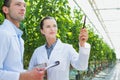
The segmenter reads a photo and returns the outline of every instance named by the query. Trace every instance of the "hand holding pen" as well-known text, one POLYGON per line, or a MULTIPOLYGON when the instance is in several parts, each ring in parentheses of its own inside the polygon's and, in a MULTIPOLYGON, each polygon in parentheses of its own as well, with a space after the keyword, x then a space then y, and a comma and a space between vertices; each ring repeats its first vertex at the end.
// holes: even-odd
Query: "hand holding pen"
POLYGON ((88 33, 85 25, 86 23, 86 17, 85 15, 83 26, 80 32, 79 39, 80 46, 83 46, 84 48, 85 43, 88 39, 88 33))

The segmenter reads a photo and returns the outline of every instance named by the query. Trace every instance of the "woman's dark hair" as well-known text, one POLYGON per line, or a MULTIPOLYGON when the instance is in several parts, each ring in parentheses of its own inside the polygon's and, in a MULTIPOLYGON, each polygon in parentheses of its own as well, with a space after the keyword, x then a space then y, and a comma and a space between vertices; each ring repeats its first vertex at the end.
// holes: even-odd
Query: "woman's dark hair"
POLYGON ((44 18, 43 18, 40 23, 40 29, 43 29, 44 21, 47 19, 54 19, 55 21, 55 18, 48 16, 44 18))

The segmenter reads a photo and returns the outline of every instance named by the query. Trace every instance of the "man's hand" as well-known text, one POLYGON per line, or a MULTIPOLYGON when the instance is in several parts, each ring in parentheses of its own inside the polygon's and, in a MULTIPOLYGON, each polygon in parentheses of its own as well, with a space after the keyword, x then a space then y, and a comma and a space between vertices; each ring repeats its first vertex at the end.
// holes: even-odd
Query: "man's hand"
POLYGON ((27 71, 23 73, 20 74, 20 76, 19 80, 43 80, 45 72, 45 69, 36 68, 30 71, 27 71))

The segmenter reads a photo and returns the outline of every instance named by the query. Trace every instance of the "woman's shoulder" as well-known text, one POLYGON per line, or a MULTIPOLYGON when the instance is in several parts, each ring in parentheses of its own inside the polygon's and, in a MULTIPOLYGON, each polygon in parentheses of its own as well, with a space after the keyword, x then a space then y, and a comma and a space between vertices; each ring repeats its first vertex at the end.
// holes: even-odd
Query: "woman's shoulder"
POLYGON ((58 42, 65 46, 69 46, 67 47, 72 46, 71 44, 67 43, 64 42, 59 39, 59 41, 58 42))
POLYGON ((64 47, 67 48, 72 48, 72 44, 67 43, 63 43, 64 47))

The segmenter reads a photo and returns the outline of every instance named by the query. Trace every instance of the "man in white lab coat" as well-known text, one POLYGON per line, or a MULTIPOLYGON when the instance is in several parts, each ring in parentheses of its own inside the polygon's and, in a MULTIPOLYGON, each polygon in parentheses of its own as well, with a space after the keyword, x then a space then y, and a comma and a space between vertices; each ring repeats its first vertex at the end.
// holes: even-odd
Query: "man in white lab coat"
POLYGON ((81 30, 79 38, 79 55, 72 46, 72 45, 64 43, 59 39, 56 36, 58 28, 57 25, 56 20, 52 17, 48 17, 50 16, 46 17, 41 21, 40 26, 41 30, 40 30, 43 35, 45 36, 46 40, 46 44, 37 48, 34 52, 30 61, 29 68, 30 69, 31 69, 37 66, 38 65, 42 65, 40 64, 46 63, 47 65, 48 66, 55 63, 55 61, 59 61, 60 63, 59 65, 51 68, 47 69, 47 80, 69 80, 69 77, 70 63, 75 69, 80 70, 86 70, 88 66, 88 63, 90 51, 90 45, 87 43, 86 42, 88 39, 88 34, 86 29, 85 28, 81 30))
POLYGON ((25 14, 26 10, 26 5, 24 1, 25 0, 4 0, 4 3, 2 8, 5 18, 5 19, 2 25, 0 25, 0 80, 43 80, 44 73, 44 69, 41 69, 37 68, 30 71, 27 71, 23 69, 23 60, 24 46, 24 42, 22 38, 21 37, 23 32, 19 29, 19 25, 20 21, 24 19, 25 14))

